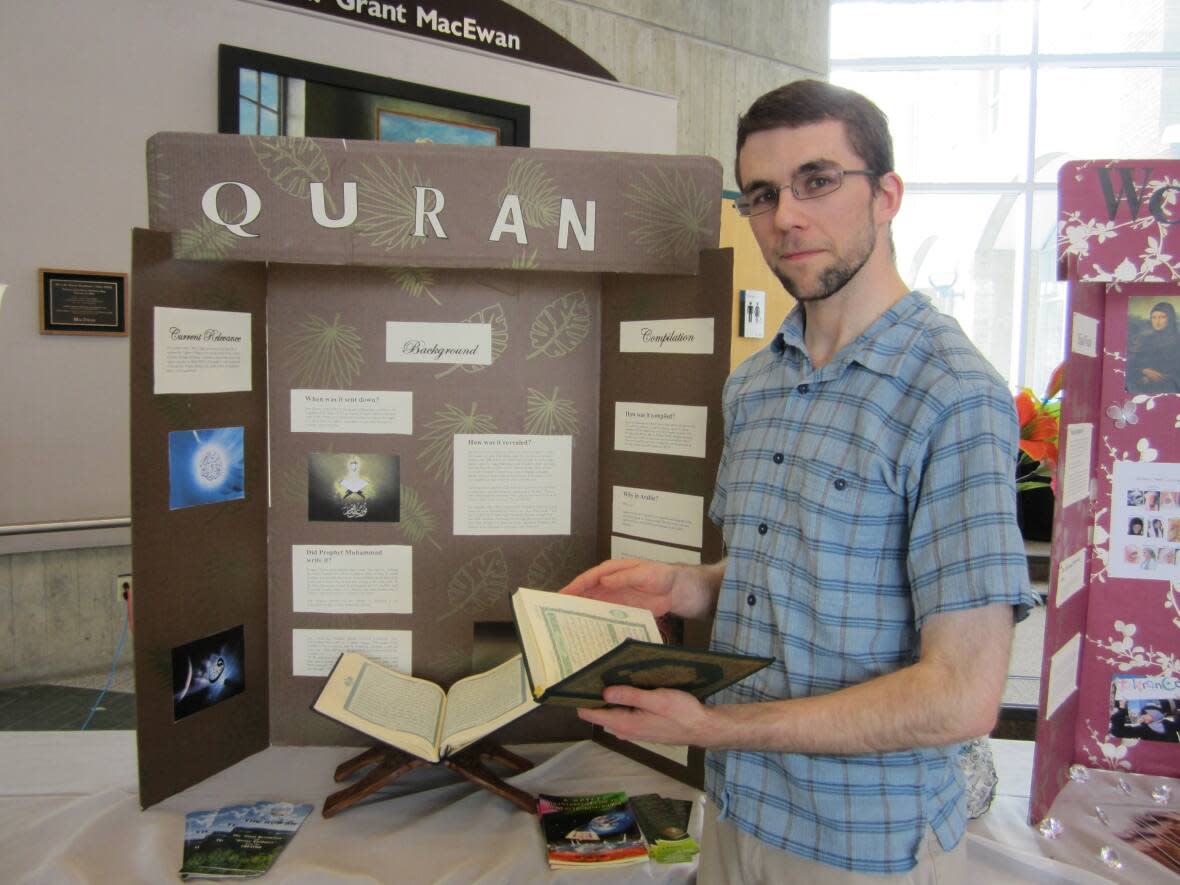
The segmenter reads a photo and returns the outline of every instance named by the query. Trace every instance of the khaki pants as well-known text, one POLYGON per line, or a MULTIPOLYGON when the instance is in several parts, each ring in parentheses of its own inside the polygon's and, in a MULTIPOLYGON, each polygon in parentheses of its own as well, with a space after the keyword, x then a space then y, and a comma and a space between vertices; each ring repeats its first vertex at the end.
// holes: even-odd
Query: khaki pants
POLYGON ((917 867, 904 874, 880 875, 852 872, 800 857, 792 853, 771 847, 726 821, 716 821, 717 809, 710 803, 705 805, 697 885, 782 885, 786 883, 804 883, 808 885, 959 885, 967 880, 965 838, 950 852, 943 851, 934 833, 928 828, 920 849, 917 867))

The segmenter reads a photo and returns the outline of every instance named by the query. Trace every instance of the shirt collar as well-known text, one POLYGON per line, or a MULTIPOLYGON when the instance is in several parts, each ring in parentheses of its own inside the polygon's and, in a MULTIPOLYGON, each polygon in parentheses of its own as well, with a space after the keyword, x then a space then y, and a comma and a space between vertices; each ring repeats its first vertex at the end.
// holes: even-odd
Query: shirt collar
MULTIPOLYGON (((909 351, 915 328, 908 321, 916 312, 930 306, 929 298, 919 292, 911 291, 877 318, 860 336, 841 350, 829 365, 842 370, 848 363, 855 362, 879 374, 897 376, 909 351)), ((784 320, 769 348, 777 355, 782 355, 789 349, 810 359, 804 340, 804 312, 801 304, 796 304, 784 320)))

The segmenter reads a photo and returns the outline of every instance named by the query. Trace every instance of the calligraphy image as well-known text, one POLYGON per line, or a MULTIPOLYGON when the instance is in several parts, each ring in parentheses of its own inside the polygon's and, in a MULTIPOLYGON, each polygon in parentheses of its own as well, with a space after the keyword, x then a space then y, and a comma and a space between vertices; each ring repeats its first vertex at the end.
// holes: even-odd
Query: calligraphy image
POLYGON ((308 519, 314 521, 353 522, 398 522, 400 517, 400 456, 368 453, 310 453, 308 457, 308 519))
POLYGON ((233 427, 169 432, 169 508, 173 510, 240 499, 244 499, 244 427, 233 427))
POLYGON ((172 649, 172 673, 174 720, 178 720, 239 694, 244 690, 244 631, 241 625, 172 649))

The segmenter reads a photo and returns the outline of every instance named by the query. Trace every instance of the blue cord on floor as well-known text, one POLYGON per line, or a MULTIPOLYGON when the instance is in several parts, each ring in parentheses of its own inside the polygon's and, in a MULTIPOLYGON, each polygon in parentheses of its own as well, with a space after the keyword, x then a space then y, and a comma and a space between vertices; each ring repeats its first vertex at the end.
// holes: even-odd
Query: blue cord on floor
POLYGON ((106 683, 100 692, 91 708, 87 717, 80 730, 86 730, 113 682, 116 674, 117 664, 123 650, 129 627, 129 616, 130 602, 125 608, 125 615, 121 634, 114 655, 106 683))

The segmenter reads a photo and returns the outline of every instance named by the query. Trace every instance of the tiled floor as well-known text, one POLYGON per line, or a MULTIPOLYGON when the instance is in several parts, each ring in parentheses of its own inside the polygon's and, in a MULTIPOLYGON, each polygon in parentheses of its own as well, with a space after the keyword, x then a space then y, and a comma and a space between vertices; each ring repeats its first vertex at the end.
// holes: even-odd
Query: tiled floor
POLYGON ((57 731, 80 730, 85 723, 87 730, 133 729, 135 725, 135 694, 123 692, 107 692, 91 718, 91 710, 99 694, 99 690, 40 684, 0 689, 0 730, 11 731, 42 730, 57 731))
POLYGON ((59 680, 54 684, 37 684, 0 688, 0 730, 10 731, 39 730, 80 730, 85 722, 87 730, 133 729, 135 724, 134 674, 129 666, 118 669, 109 690, 102 697, 92 716, 91 712, 109 675, 105 673, 59 680))

